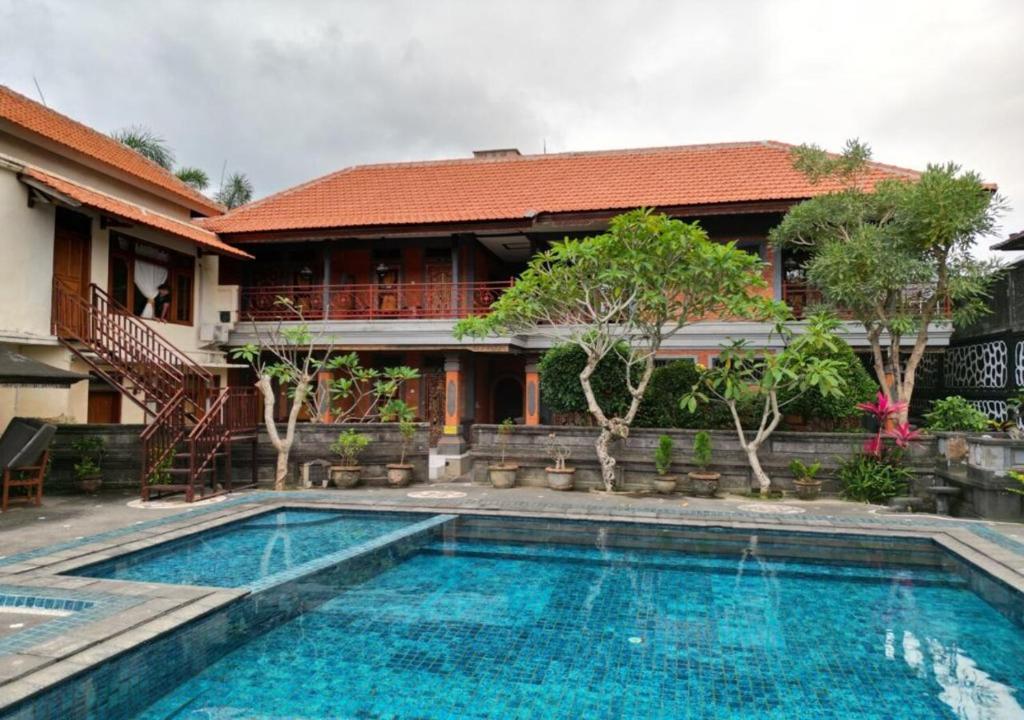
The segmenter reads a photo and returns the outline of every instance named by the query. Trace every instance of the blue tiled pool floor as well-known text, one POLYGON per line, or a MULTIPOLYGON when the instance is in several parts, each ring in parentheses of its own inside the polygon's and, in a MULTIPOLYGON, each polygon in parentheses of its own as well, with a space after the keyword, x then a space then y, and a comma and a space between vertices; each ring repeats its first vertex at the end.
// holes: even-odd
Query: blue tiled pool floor
POLYGON ((204 585, 230 588, 251 585, 278 573, 359 544, 422 520, 425 515, 286 508, 257 515, 185 538, 75 570, 71 574, 90 577, 177 584, 204 585))
POLYGON ((232 718, 347 718, 396 720, 514 718, 638 718, 666 720, 716 718, 840 719, 1024 718, 1024 632, 963 586, 959 579, 936 570, 845 568, 793 561, 771 562, 754 557, 716 558, 577 547, 438 541, 404 562, 338 595, 318 608, 253 639, 174 690, 139 715, 140 720, 232 718))

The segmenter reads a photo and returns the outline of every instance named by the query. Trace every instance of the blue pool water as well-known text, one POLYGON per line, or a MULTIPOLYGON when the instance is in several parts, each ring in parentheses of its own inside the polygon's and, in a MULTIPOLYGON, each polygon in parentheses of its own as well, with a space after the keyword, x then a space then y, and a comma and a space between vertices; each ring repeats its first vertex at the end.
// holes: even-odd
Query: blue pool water
POLYGON ((337 594, 326 603, 246 642, 167 694, 137 716, 141 720, 233 718, 356 718, 363 720, 560 718, 569 719, 641 718, 670 720, 723 718, 834 719, 1024 718, 1024 632, 969 590, 961 578, 938 568, 900 569, 768 560, 747 553, 729 557, 561 545, 434 539, 405 561, 337 594))
POLYGON ((423 519, 418 515, 297 509, 285 509, 262 514, 178 541, 163 544, 113 560, 78 569, 71 574, 91 577, 179 584, 209 585, 223 587, 242 587, 332 553, 352 547, 423 519))

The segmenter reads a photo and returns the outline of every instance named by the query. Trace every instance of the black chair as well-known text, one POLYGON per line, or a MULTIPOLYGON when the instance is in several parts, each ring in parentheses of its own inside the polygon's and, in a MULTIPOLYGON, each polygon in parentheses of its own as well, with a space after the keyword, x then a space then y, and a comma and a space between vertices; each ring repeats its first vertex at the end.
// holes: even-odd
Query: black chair
POLYGON ((14 499, 33 503, 37 506, 41 505, 43 490, 43 482, 49 457, 49 448, 57 428, 53 424, 37 423, 21 418, 14 418, 0 437, 0 466, 3 470, 2 495, 0 502, 0 511, 6 512, 11 499, 10 494, 11 488, 24 488, 28 491, 26 497, 14 499))

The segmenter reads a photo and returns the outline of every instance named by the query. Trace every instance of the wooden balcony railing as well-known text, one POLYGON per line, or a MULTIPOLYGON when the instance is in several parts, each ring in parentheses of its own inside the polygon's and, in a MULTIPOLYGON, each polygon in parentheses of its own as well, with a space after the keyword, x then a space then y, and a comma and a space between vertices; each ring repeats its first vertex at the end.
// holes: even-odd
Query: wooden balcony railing
MULTIPOLYGON (((791 309, 795 318, 803 319, 815 305, 822 305, 823 297, 821 291, 812 285, 802 282, 784 282, 783 287, 783 300, 791 309)), ((911 286, 906 296, 909 300, 924 303, 931 295, 925 295, 925 289, 918 286, 911 286), (915 299, 915 290, 920 291, 915 299)), ((940 312, 940 317, 947 318, 951 316, 952 308, 947 299, 940 312)), ((853 316, 848 312, 840 309, 836 313, 840 318, 848 319, 853 316)))
POLYGON ((292 314, 278 303, 278 298, 285 298, 301 308, 306 320, 450 319, 486 313, 489 308, 514 281, 491 282, 409 283, 294 286, 274 286, 242 288, 240 300, 240 315, 243 320, 263 321, 294 318, 292 314))

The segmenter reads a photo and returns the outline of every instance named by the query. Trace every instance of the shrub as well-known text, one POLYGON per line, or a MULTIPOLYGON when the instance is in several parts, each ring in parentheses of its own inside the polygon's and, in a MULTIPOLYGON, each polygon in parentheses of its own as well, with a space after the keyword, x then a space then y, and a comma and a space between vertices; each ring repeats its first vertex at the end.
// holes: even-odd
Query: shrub
POLYGON ((962 397, 953 395, 942 399, 934 400, 931 404, 931 410, 924 415, 927 430, 936 431, 954 431, 977 432, 989 429, 989 419, 984 413, 972 405, 962 397))
MULTIPOLYGON (((836 337, 836 350, 832 352, 822 349, 813 354, 822 359, 831 359, 840 361, 846 366, 840 375, 844 382, 842 396, 824 396, 818 392, 808 392, 785 407, 786 414, 800 415, 808 422, 834 427, 860 414, 856 404, 871 400, 878 390, 878 384, 864 366, 848 343, 836 337)), ((780 403, 785 402, 786 398, 780 396, 780 403)))
MULTIPOLYGON (((564 344, 553 347, 543 354, 539 364, 540 392, 545 404, 552 411, 558 413, 589 413, 579 376, 586 364, 586 352, 576 344, 564 344)), ((591 379, 592 388, 599 406, 609 415, 622 415, 629 408, 630 396, 626 386, 625 365, 619 357, 613 354, 601 361, 591 379)))
POLYGON ((814 480, 821 467, 821 462, 814 462, 809 466, 798 459, 792 459, 789 465, 790 470, 796 480, 804 482, 809 482, 814 480))
POLYGON ((667 435, 661 435, 654 456, 656 471, 658 475, 665 475, 670 471, 672 460, 673 441, 671 437, 667 435))
POLYGON ((352 467, 357 465, 359 454, 369 446, 371 440, 368 436, 358 433, 353 428, 340 433, 336 441, 329 448, 341 458, 343 465, 352 467))
POLYGON ((700 371, 694 362, 687 360, 676 360, 655 369, 652 376, 637 414, 634 424, 639 427, 680 428, 694 427, 695 416, 682 408, 679 401, 681 397, 693 387, 700 377, 700 371))
POLYGON ((706 470, 712 459, 712 446, 711 437, 709 433, 705 431, 701 431, 694 436, 693 445, 693 458, 694 462, 702 471, 706 470))
POLYGON ((892 452, 881 456, 862 454, 841 462, 837 470, 837 475, 843 486, 842 494, 846 499, 879 504, 906 492, 908 486, 913 477, 911 471, 901 464, 899 453, 892 452))

